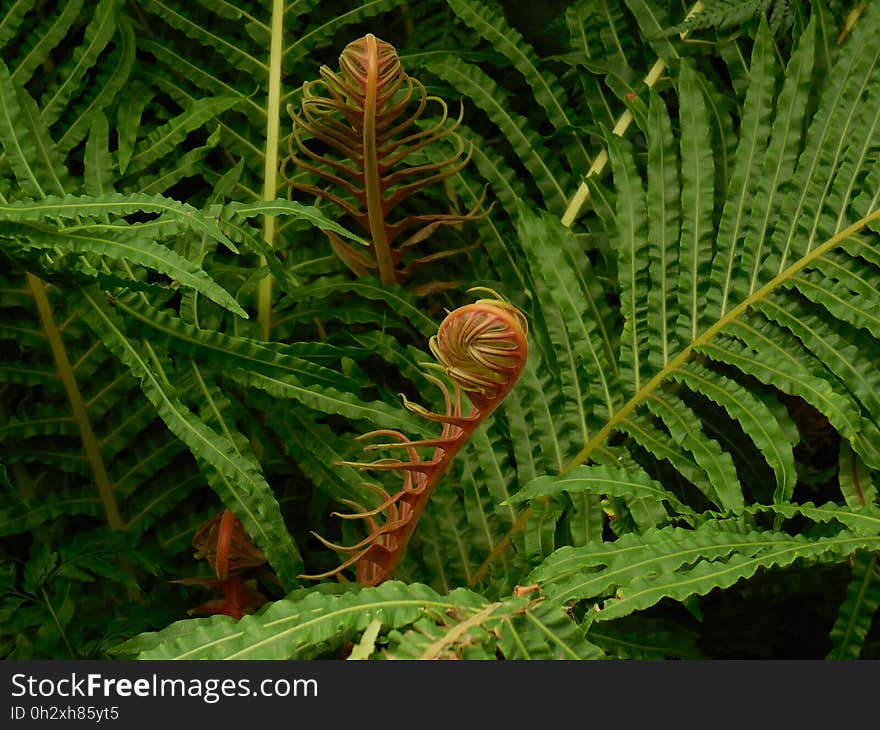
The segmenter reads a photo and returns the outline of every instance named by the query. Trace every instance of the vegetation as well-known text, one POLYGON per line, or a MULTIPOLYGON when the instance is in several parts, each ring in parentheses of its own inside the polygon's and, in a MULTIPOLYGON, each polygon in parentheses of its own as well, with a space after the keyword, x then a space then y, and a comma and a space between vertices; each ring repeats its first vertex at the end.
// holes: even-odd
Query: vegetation
POLYGON ((3 658, 843 658, 880 658, 880 504, 880 6, 840 0, 564 1, 530 4, 485 0, 331 1, 13 0, 0 15, 0 652, 3 658))

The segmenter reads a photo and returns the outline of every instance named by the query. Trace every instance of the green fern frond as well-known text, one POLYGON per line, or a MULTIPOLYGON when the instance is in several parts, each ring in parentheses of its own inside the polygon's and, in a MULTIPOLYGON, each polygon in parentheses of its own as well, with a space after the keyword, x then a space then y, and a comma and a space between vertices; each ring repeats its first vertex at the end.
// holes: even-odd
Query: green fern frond
POLYGON ((594 273, 576 261, 578 247, 571 233, 546 213, 538 215, 523 208, 520 216, 518 232, 520 243, 531 264, 539 301, 550 336, 554 341, 544 349, 545 356, 573 381, 571 386, 576 394, 571 401, 579 410, 580 432, 586 436, 590 430, 586 419, 600 420, 604 414, 615 411, 617 367, 612 336, 605 323, 610 320, 599 297, 594 273), (586 388, 588 382, 596 383, 600 387, 586 388), (551 329, 549 325, 555 320, 559 325, 551 329))
MULTIPOLYGON (((117 0, 103 0, 95 7, 93 18, 85 29, 82 42, 73 52, 65 64, 60 66, 54 79, 50 77, 39 103, 42 123, 49 128, 55 123, 76 92, 86 74, 94 65, 115 32, 115 20, 121 4, 117 0)), ((23 64, 21 77, 23 81, 24 73, 31 70, 27 64, 23 64)))
POLYGON ((593 466, 581 466, 564 476, 541 476, 526 485, 509 500, 513 503, 520 503, 542 497, 557 497, 564 493, 572 495, 582 492, 586 492, 598 496, 604 495, 621 498, 642 497, 650 494, 659 501, 668 502, 678 515, 693 516, 693 511, 673 494, 644 471, 632 472, 626 469, 597 465, 593 466))
POLYGON ((672 527, 647 532, 640 536, 625 536, 614 542, 575 548, 561 548, 530 575, 530 580, 540 585, 551 601, 586 599, 601 602, 590 612, 594 621, 610 620, 656 604, 664 597, 681 601, 689 596, 703 594, 718 587, 728 587, 752 575, 760 568, 790 565, 797 560, 841 559, 861 549, 875 549, 879 538, 841 531, 831 536, 810 539, 802 535, 792 536, 784 533, 752 530, 739 519, 708 522, 694 530, 672 527))
POLYGON ((173 393, 164 377, 153 370, 139 344, 129 338, 117 317, 95 294, 83 290, 84 318, 116 357, 120 359, 140 381, 142 389, 170 430, 189 447, 193 453, 206 467, 206 476, 225 502, 236 506, 236 513, 258 546, 263 549, 284 584, 292 585, 294 571, 298 570, 301 559, 284 524, 276 500, 255 459, 248 454, 240 452, 236 446, 193 414, 173 393))
POLYGON ((239 623, 219 617, 180 622, 157 634, 145 634, 116 647, 116 654, 152 658, 237 658, 286 659, 333 655, 366 631, 371 631, 374 648, 383 633, 381 657, 405 659, 490 658, 498 651, 507 659, 585 659, 605 657, 603 651, 586 640, 578 626, 563 609, 523 596, 492 604, 477 594, 459 588, 444 596, 422 585, 389 581, 378 587, 309 594, 276 602, 258 616, 244 617, 239 623), (216 639, 211 646, 204 642, 208 635, 216 639))
POLYGON ((871 472, 849 444, 841 443, 839 458, 839 475, 838 479, 844 501, 851 509, 856 510, 873 505, 877 499, 877 489, 872 479, 871 472))
MULTIPOLYGON (((595 452, 613 430, 622 429, 663 458, 674 458, 690 475, 701 462, 708 470, 708 483, 724 489, 739 481, 728 466, 718 471, 704 459, 724 459, 710 439, 699 435, 699 422, 667 385, 700 354, 734 366, 765 383, 802 396, 828 415, 868 464, 876 463, 876 432, 864 414, 875 410, 872 369, 853 365, 867 356, 868 341, 856 336, 857 347, 835 339, 831 330, 841 326, 823 314, 802 313, 789 289, 793 278, 832 254, 880 211, 861 207, 858 220, 852 210, 852 175, 866 169, 869 145, 877 145, 868 108, 876 111, 877 104, 868 81, 876 73, 873 47, 866 48, 857 38, 844 49, 821 106, 806 136, 806 146, 793 175, 805 175, 796 187, 783 177, 768 187, 762 182, 750 194, 745 186, 763 153, 751 140, 766 140, 768 123, 748 110, 762 106, 758 89, 766 84, 766 28, 754 46, 752 77, 741 140, 721 222, 715 227, 712 220, 712 164, 705 154, 709 140, 694 144, 708 124, 695 71, 683 66, 680 83, 682 98, 682 133, 692 144, 682 148, 682 168, 691 172, 682 178, 682 245, 678 252, 679 282, 666 282, 666 291, 677 289, 678 326, 665 365, 654 374, 640 378, 633 396, 622 406, 609 408, 610 417, 569 465, 568 470, 595 452), (671 443, 661 446, 657 433, 650 437, 646 422, 634 430, 633 413, 646 406, 662 419, 673 441, 691 438, 688 457, 676 456, 671 443), (769 221, 767 211, 784 191, 783 212, 770 241, 768 230, 759 244, 747 244, 755 219, 769 221), (851 162, 839 179, 851 188, 835 200, 835 176, 828 171, 841 169, 845 158, 851 162), (841 117, 832 109, 850 108, 859 89, 864 90, 857 119, 854 111, 841 117), (754 261, 752 286, 737 283, 737 273, 754 261), (785 225, 807 209, 817 212, 796 228, 785 225), (755 313, 756 309, 786 327, 794 336, 755 313), (735 268, 738 251, 746 251, 735 268), (832 128, 831 118, 843 121, 832 128), (683 418, 681 431, 675 424, 683 418)), ((804 75, 810 71, 805 59, 812 52, 812 32, 807 30, 789 68, 780 100, 793 99, 776 108, 783 121, 797 102, 804 104, 804 75)), ((778 461, 753 423, 751 430, 782 480, 778 497, 790 492, 793 474, 790 457, 778 461)), ((774 167, 793 130, 775 123, 764 155, 765 164, 774 167)), ((634 196, 624 184, 626 168, 617 165, 619 220, 629 223, 622 230, 630 237, 632 214, 624 201, 634 196)), ((654 341, 637 338, 623 361, 634 374, 637 353, 643 361, 654 341)), ((644 325, 638 308, 623 311, 625 333, 637 333, 644 325)), ((645 287, 621 277, 624 306, 631 291, 645 295, 645 287)), ((625 262, 635 260, 619 234, 617 245, 625 262)), ((658 272, 650 284, 656 286, 664 280, 658 272)), ((786 454, 778 429, 774 438, 786 454)), ((662 358, 649 356, 646 362, 661 362, 662 358)), ((726 504, 735 510, 740 498, 726 504)), ((612 144, 612 161, 619 156, 612 144)))
POLYGON ((590 626, 587 635, 590 641, 600 647, 609 655, 618 659, 646 660, 653 661, 668 659, 704 659, 705 655, 700 649, 696 632, 683 627, 675 621, 648 618, 639 614, 633 614, 627 617, 606 623, 595 623, 590 626))
POLYGON ((709 28, 724 29, 745 24, 758 15, 763 20, 768 10, 770 17, 770 25, 774 31, 791 26, 793 19, 792 9, 795 4, 788 0, 710 0, 700 4, 703 6, 700 12, 688 18, 684 21, 665 30, 665 35, 709 28))
POLYGON ((563 659, 578 660, 605 658, 603 652, 596 646, 585 640, 576 623, 562 610, 542 603, 540 599, 531 602, 523 596, 488 605, 470 615, 459 612, 441 625, 423 620, 405 632, 394 631, 389 634, 390 645, 383 653, 387 658, 410 659, 497 659, 499 653, 504 659, 515 660, 563 659))
POLYGON ((101 57, 96 76, 77 92, 73 104, 56 126, 60 127, 56 147, 62 154, 71 151, 88 135, 92 124, 99 114, 112 105, 129 78, 135 65, 136 47, 133 27, 122 17, 116 19, 116 35, 111 39, 115 48, 107 55, 101 57))
POLYGON ((878 553, 858 552, 851 559, 852 568, 851 579, 847 589, 846 596, 830 634, 833 647, 826 658, 833 659, 858 659, 868 632, 880 606, 880 576, 877 569, 878 563, 878 553))
POLYGON ((19 0, 6 10, 0 24, 0 47, 4 46, 16 33, 24 21, 27 13, 31 11, 36 4, 37 0, 19 0))
MULTIPOLYGON (((0 11, 0 657, 642 659, 809 655, 869 659, 877 654, 877 553, 880 552, 880 8, 871 3, 706 0, 687 6, 657 0, 572 0, 559 6, 520 8, 483 0, 11 0, 0 11), (460 143, 475 164, 457 167, 413 201, 412 215, 474 211, 472 226, 445 225, 441 242, 430 222, 414 242, 429 247, 413 291, 354 276, 327 244, 344 245, 354 258, 368 250, 313 190, 309 200, 285 201, 278 185, 282 105, 294 108, 307 96, 303 84, 350 39, 378 32, 426 85, 425 96, 461 97, 460 143), (420 417, 399 408, 399 395, 444 414, 444 398, 421 367, 425 340, 470 285, 502 291, 529 319, 530 346, 516 387, 446 469, 391 580, 373 589, 333 582, 298 588, 303 564, 332 573, 336 556, 306 537, 313 529, 342 546, 363 541, 362 523, 326 517, 341 504, 376 505, 376 486, 365 485, 360 467, 405 471, 405 490, 438 442, 420 417), (269 564, 246 578, 248 590, 268 598, 233 615, 179 621, 206 590, 192 552, 204 548, 204 525, 234 511, 269 564), (368 465, 352 461, 351 434, 402 427, 415 441, 368 465), (448 241, 464 254, 442 258, 448 241)), ((401 534, 412 513, 363 509, 371 538, 401 534)), ((448 150, 422 146, 400 160, 409 171, 442 167, 448 150)), ((431 133, 429 104, 413 133, 431 133)), ((294 170, 293 186, 315 182, 309 171, 294 170)))
POLYGON ((548 209, 561 214, 567 203, 568 175, 555 161, 553 155, 541 155, 540 150, 543 146, 538 135, 531 127, 527 119, 511 111, 511 106, 505 99, 505 94, 491 78, 477 66, 452 57, 448 57, 441 60, 430 59, 425 65, 430 72, 448 83, 457 91, 468 96, 476 106, 483 110, 499 130, 534 180, 548 209))
POLYGON ((572 113, 565 99, 565 94, 554 74, 542 65, 536 54, 517 31, 508 24, 502 13, 476 0, 448 0, 449 7, 467 24, 475 30, 498 52, 504 55, 522 75, 532 92, 535 100, 543 109, 556 132, 567 133, 563 138, 570 142, 569 168, 574 172, 587 168, 591 161, 582 142, 572 130, 578 121, 572 118, 572 113))
POLYGON ((304 595, 295 593, 289 598, 272 604, 259 615, 246 616, 240 622, 221 616, 178 622, 157 633, 134 638, 116 649, 118 654, 141 658, 214 659, 270 659, 312 658, 318 655, 341 650, 346 642, 355 638, 378 618, 386 628, 402 628, 415 623, 427 615, 444 615, 446 611, 464 609, 483 604, 485 599, 461 588, 444 597, 424 585, 389 581, 377 587, 359 589, 352 585, 343 592, 337 590, 312 591, 304 595))

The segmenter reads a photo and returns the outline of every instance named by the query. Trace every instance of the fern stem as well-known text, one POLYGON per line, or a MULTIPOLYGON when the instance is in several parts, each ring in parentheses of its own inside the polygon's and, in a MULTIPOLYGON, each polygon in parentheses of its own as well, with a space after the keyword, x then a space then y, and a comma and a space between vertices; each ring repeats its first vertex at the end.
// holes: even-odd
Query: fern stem
POLYGON ((406 549, 434 490, 441 480, 452 461, 460 450, 470 439, 474 431, 486 419, 482 418, 465 427, 456 442, 446 450, 441 460, 437 462, 437 468, 430 476, 426 487, 412 507, 411 517, 400 533, 398 540, 398 547, 391 556, 384 567, 385 575, 389 576, 393 574, 406 553, 406 549))
POLYGON ((853 7, 845 19, 844 23, 838 35, 837 41, 838 45, 842 45, 868 7, 866 2, 862 2, 853 7))
POLYGON ((508 531, 496 545, 474 573, 468 583, 468 587, 473 587, 483 580, 487 574, 491 564, 506 551, 514 536, 524 529, 530 516, 532 511, 531 507, 526 507, 520 514, 516 521, 508 531))
POLYGON ((44 602, 55 624, 61 638, 66 648, 70 655, 71 659, 76 659, 77 657, 70 643, 66 633, 58 618, 46 591, 45 588, 41 588, 41 594, 44 602))
POLYGON ((577 455, 561 470, 560 475, 566 474, 585 461, 595 449, 607 439, 611 433, 678 369, 686 363, 697 349, 707 344, 728 325, 743 315, 752 306, 766 298, 783 284, 823 255, 853 235, 869 223, 880 219, 880 209, 877 209, 840 231, 756 290, 700 334, 632 396, 629 401, 610 417, 602 428, 591 438, 577 455))
POLYGON ((394 265, 385 227, 385 218, 378 165, 378 154, 376 138, 376 113, 378 86, 378 55, 376 39, 372 34, 367 34, 365 38, 366 44, 366 53, 365 60, 367 77, 366 81, 362 137, 363 151, 364 186, 369 226, 381 281, 386 285, 396 282, 394 265))
MULTIPOLYGON (((565 226, 570 228, 580 213, 583 206, 589 198, 589 187, 587 181, 591 176, 602 174, 609 160, 607 151, 603 149, 594 160, 585 176, 585 180, 582 182, 562 216, 561 221, 565 226)), ((645 77, 643 82, 649 89, 653 87, 659 79, 666 68, 666 64, 662 59, 658 59, 645 77)), ((626 109, 620 116, 614 126, 612 133, 620 137, 624 135, 633 120, 631 109, 626 109)), ((698 0, 687 14, 686 19, 688 19, 703 9, 703 3, 698 0)), ((680 34, 682 41, 688 36, 686 31, 680 34)))
POLYGON ((371 485, 381 498, 380 505, 371 510, 351 501, 345 503, 358 510, 354 513, 337 515, 345 519, 365 519, 370 531, 366 538, 352 546, 336 545, 313 533, 321 542, 339 552, 352 554, 336 568, 321 574, 300 576, 319 580, 355 565, 358 583, 375 586, 391 577, 400 562, 433 491, 456 456, 510 392, 524 369, 528 354, 527 321, 522 313, 489 289, 476 287, 468 291, 484 291, 495 295, 495 299, 483 299, 450 312, 429 342, 429 348, 438 363, 425 367, 442 371, 455 388, 451 394, 446 382, 426 372, 424 376, 442 390, 445 406, 444 413, 434 413, 402 396, 405 408, 430 421, 444 424, 437 439, 412 440, 399 431, 384 429, 364 434, 363 438, 385 437, 389 442, 366 446, 367 450, 407 448, 406 460, 387 459, 365 462, 336 462, 340 465, 375 471, 397 471, 403 474, 402 488, 391 496, 378 485, 371 485), (418 447, 434 445, 433 455, 428 460, 419 454, 418 447), (465 414, 462 407, 463 393, 471 401, 471 409, 465 414), (380 524, 374 517, 384 512, 384 521, 380 524))
MULTIPOLYGON (((273 0, 269 71, 269 84, 267 106, 267 121, 263 200, 268 201, 274 200, 277 195, 278 155, 280 116, 281 74, 284 4, 283 0, 273 0)), ((258 318, 264 339, 269 341, 271 332, 272 275, 268 273, 260 282, 258 290, 258 318)), ((275 216, 264 215, 263 238, 270 247, 274 247, 275 229, 275 216)), ((265 257, 261 257, 261 266, 266 265, 265 257)))
POLYGON ((47 296, 45 282, 28 272, 27 278, 59 375, 70 403, 73 416, 81 437, 86 458, 91 468, 106 515, 109 527, 113 530, 125 530, 120 516, 112 484, 109 478, 99 444, 91 424, 82 394, 77 381, 47 296))

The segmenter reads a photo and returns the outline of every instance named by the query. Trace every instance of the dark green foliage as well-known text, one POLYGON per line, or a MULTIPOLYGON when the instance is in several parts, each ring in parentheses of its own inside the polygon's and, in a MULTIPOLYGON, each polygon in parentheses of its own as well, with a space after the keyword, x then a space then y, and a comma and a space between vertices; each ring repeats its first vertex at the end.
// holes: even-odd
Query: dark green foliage
MULTIPOLYGON (((274 18, 271 2, 83 0, 65 2, 14 2, 0 22, 0 657, 289 658, 877 658, 879 650, 880 306, 880 10, 875 3, 706 0, 695 14, 678 2, 582 0, 536 4, 477 0, 288 2, 274 18), (475 147, 471 164, 407 202, 418 215, 469 212, 486 192, 485 217, 446 227, 442 245, 470 252, 423 265, 409 288, 356 277, 334 256, 324 231, 362 245, 318 199, 289 195, 278 173, 302 83, 336 62, 344 45, 370 31, 396 46, 404 69, 465 114, 459 135, 475 147), (420 366, 444 311, 472 301, 469 286, 491 286, 529 318, 530 359, 518 385, 457 458, 430 502, 394 580, 373 588, 301 580, 337 564, 311 530, 348 545, 364 536, 328 515, 367 493, 357 471, 334 463, 355 458, 354 435, 382 427, 430 438, 424 424, 401 407, 399 394, 443 410, 420 366), (197 528, 226 507, 234 512, 269 563, 257 586, 270 603, 254 616, 189 618, 186 610, 215 596, 171 580, 207 574, 190 543, 197 528)), ((442 151, 424 150, 406 163, 429 166, 442 151)), ((304 170, 286 170, 308 186, 318 180, 304 170)))

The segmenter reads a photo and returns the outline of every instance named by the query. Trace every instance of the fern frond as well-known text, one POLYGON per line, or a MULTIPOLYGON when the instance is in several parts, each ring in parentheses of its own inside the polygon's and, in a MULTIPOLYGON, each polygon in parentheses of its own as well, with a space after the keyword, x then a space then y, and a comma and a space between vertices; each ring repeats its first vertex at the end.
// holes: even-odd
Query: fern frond
POLYGON ((301 559, 285 526, 277 502, 256 461, 252 456, 240 452, 236 446, 193 414, 175 395, 161 376, 154 371, 137 343, 130 339, 114 313, 92 293, 83 291, 84 318, 110 349, 140 382, 145 396, 149 399, 170 430, 189 447, 193 453, 206 467, 206 475, 225 503, 235 505, 245 527, 265 553, 282 582, 291 585, 291 568, 295 571, 301 559))
POLYGON ((840 447, 838 480, 844 500, 851 509, 856 510, 873 505, 877 498, 877 489, 865 464, 848 443, 843 442, 840 447))
POLYGON ((314 591, 276 602, 258 615, 244 617, 239 621, 220 616, 177 622, 157 633, 140 635, 116 648, 116 653, 141 658, 216 659, 273 659, 312 658, 321 653, 341 649, 345 642, 355 638, 377 619, 387 628, 403 628, 428 615, 444 615, 446 611, 464 609, 475 604, 482 606, 485 599, 461 588, 444 597, 424 585, 389 581, 377 587, 347 587, 343 592, 331 585, 332 590, 314 591))
POLYGON ((424 424, 414 417, 402 417, 399 411, 380 400, 365 402, 359 394, 334 387, 322 387, 312 382, 305 384, 298 378, 288 375, 267 375, 255 371, 239 369, 231 372, 230 376, 237 382, 245 386, 258 389, 276 398, 295 400, 318 412, 338 414, 350 419, 388 428, 402 425, 412 427, 413 431, 419 433, 424 430, 424 424))
POLYGON ((502 13, 476 0, 448 0, 449 7, 468 25, 473 28, 498 52, 504 55, 521 74, 532 91, 535 101, 542 107, 554 129, 564 134, 561 138, 569 142, 565 148, 573 150, 569 156, 569 167, 574 172, 587 168, 591 161, 584 146, 573 130, 576 125, 565 98, 565 93, 555 75, 542 65, 535 52, 518 32, 508 24, 502 13))
POLYGON ((604 653, 596 646, 585 640, 579 627, 564 610, 545 603, 539 598, 531 600, 525 596, 515 596, 502 602, 491 603, 478 610, 456 611, 440 624, 427 620, 420 621, 405 632, 393 631, 389 633, 390 646, 383 653, 386 658, 418 660, 447 659, 497 659, 499 654, 505 659, 514 660, 566 659, 579 660, 604 658, 604 653))
POLYGON ((53 500, 37 504, 30 504, 22 503, 8 507, 0 512, 0 536, 5 536, 25 533, 49 522, 64 514, 85 515, 96 517, 100 515, 102 510, 100 499, 96 496, 83 496, 78 488, 66 495, 67 490, 58 490, 53 500))
POLYGON ((125 86, 134 68, 136 55, 136 46, 133 27, 125 18, 117 17, 115 23, 117 32, 113 39, 114 48, 109 55, 99 58, 97 76, 76 94, 74 104, 56 124, 60 128, 56 147, 62 154, 73 150, 88 133, 93 122, 100 113, 112 106, 118 95, 125 86))
POLYGON ((73 226, 61 229, 54 227, 28 223, 17 225, 8 223, 0 227, 0 236, 25 252, 44 251, 49 254, 87 254, 91 253, 140 265, 166 275, 186 286, 192 287, 214 302, 246 318, 246 313, 230 294, 202 270, 167 247, 154 242, 157 232, 154 226, 141 226, 137 224, 113 229, 103 224, 73 226))
POLYGON ((649 618, 638 613, 611 622, 590 624, 587 635, 589 640, 599 646, 611 657, 618 659, 646 660, 681 659, 701 659, 705 657, 698 644, 699 638, 696 632, 683 627, 675 621, 649 618))
POLYGON ((431 619, 422 619, 405 631, 389 631, 389 646, 383 652, 383 656, 389 659, 420 660, 490 659, 494 648, 493 634, 498 624, 503 623, 512 611, 523 610, 521 601, 516 601, 513 606, 490 604, 477 611, 455 611, 440 624, 431 619))
POLYGON ((679 515, 694 515, 693 510, 683 503, 671 492, 644 471, 631 472, 624 468, 616 468, 599 465, 593 466, 581 466, 564 476, 541 476, 526 485, 510 499, 510 503, 520 503, 542 497, 557 497, 563 493, 576 494, 583 491, 597 495, 607 495, 611 497, 625 498, 651 495, 659 501, 669 503, 679 515))
POLYGON ((376 268, 384 285, 400 281, 403 251, 430 236, 438 227, 473 219, 478 213, 476 208, 466 214, 404 214, 393 222, 388 216, 406 200, 429 185, 437 185, 466 166, 471 154, 453 133, 462 119, 447 124, 447 105, 440 97, 428 96, 421 82, 405 73, 393 46, 369 34, 345 47, 339 59, 340 73, 321 67, 322 81, 304 84, 300 114, 291 111, 294 123, 287 161, 332 185, 330 190, 284 176, 292 189, 329 200, 371 234, 371 260, 347 251, 335 237, 334 249, 353 270, 376 268), (416 153, 447 138, 454 143, 454 150, 439 162, 419 165, 412 162, 416 153), (440 105, 440 120, 422 128, 417 124, 429 101, 440 105), (334 151, 333 157, 315 151, 306 144, 306 139, 316 139, 325 149, 334 151))
POLYGON ((868 632, 880 606, 880 573, 878 573, 878 552, 857 552, 852 558, 852 566, 851 579, 846 592, 846 596, 830 634, 833 647, 827 656, 828 659, 858 659, 868 632))
POLYGON ((201 127, 238 103, 236 97, 217 97, 196 100, 179 114, 162 125, 154 129, 134 147, 126 166, 126 175, 132 176, 149 168, 162 158, 172 152, 176 152, 184 139, 193 131, 201 127))
MULTIPOLYGON (((473 577, 480 564, 488 542, 484 536, 487 509, 471 487, 463 498, 457 489, 449 488, 452 478, 441 483, 432 497, 432 508, 423 514, 419 529, 415 532, 409 549, 401 567, 405 567, 417 558, 418 566, 431 573, 433 586, 439 590, 449 590, 453 587, 462 585, 471 586, 475 584, 473 577)), ((466 462, 460 464, 461 480, 469 479, 470 471, 466 462)))
POLYGON ((540 584, 551 601, 564 601, 579 598, 601 601, 590 613, 595 621, 611 620, 655 604, 664 597, 682 600, 691 595, 701 595, 719 586, 727 587, 754 574, 758 568, 789 565, 798 560, 840 559, 861 549, 874 549, 878 542, 876 535, 862 536, 843 531, 830 536, 813 538, 777 532, 751 530, 738 519, 708 522, 694 530, 672 527, 649 531, 641 536, 625 536, 612 543, 560 549, 531 574, 530 580, 540 584))
POLYGON ((27 13, 31 11, 36 3, 36 0, 19 0, 6 10, 0 23, 0 47, 5 46, 8 41, 13 38, 26 17, 27 13))
POLYGON ((7 66, 0 59, 0 141, 20 187, 26 196, 39 198, 49 195, 63 195, 67 172, 53 144, 47 128, 41 124, 37 104, 26 90, 14 82, 7 66))
MULTIPOLYGON (((655 302, 677 288, 678 323, 675 341, 647 338, 627 350, 642 355, 642 347, 666 347, 666 364, 652 375, 639 379, 640 386, 625 405, 612 407, 608 418, 563 473, 594 455, 614 430, 624 430, 640 445, 711 488, 728 489, 740 480, 712 440, 700 432, 701 407, 687 414, 703 398, 736 409, 735 401, 711 384, 725 382, 717 365, 701 373, 706 392, 692 376, 701 354, 757 378, 760 382, 801 396, 828 416, 868 465, 877 463, 878 439, 868 413, 876 412, 874 366, 868 364, 875 338, 849 329, 831 314, 842 307, 814 285, 807 284, 806 295, 829 304, 823 309, 801 305, 795 282, 819 280, 806 274, 831 258, 852 278, 853 266, 863 265, 841 252, 861 229, 880 217, 880 210, 868 199, 856 209, 857 191, 853 180, 870 169, 871 149, 875 149, 878 99, 870 80, 878 73, 875 38, 866 46, 857 37, 842 51, 823 100, 803 141, 806 145, 796 165, 793 154, 799 133, 787 122, 802 118, 813 50, 813 29, 806 29, 789 64, 772 125, 768 117, 757 113, 772 88, 767 29, 763 25, 752 56, 752 72, 740 141, 720 222, 712 221, 712 160, 706 157, 709 124, 697 72, 683 65, 679 88, 682 99, 682 133, 690 142, 682 148, 682 244, 678 251, 678 285, 655 272, 647 289, 622 277, 623 304, 632 290, 642 297, 654 289, 655 302), (633 415, 646 407, 661 419, 670 433, 666 438, 633 415), (673 389, 671 381, 688 382, 697 400, 673 389), (768 229, 776 199, 783 214, 772 232, 768 229), (757 169, 764 170, 756 186, 751 183, 757 169), (683 454, 672 442, 689 443, 683 454), (749 282, 737 272, 752 272, 749 282)), ((791 493, 794 476, 789 440, 775 427, 772 438, 752 419, 746 418, 750 435, 777 475, 777 500, 791 493)), ((618 218, 624 225, 615 245, 625 252, 633 218, 627 201, 637 195, 640 181, 620 163, 614 171, 620 185, 618 218)), ((625 334, 630 337, 643 326, 643 302, 622 311, 625 334)), ((734 510, 743 503, 733 490, 725 503, 734 510)), ((652 259, 667 271, 663 256, 657 251, 652 259)), ((749 386, 757 399, 766 397, 762 388, 749 386)), ((633 369, 633 354, 620 362, 633 369)), ((678 211, 665 213, 673 222, 678 211)), ((859 249, 873 251, 873 242, 859 249)), ((655 323, 652 334, 663 330, 655 323)), ((662 362, 656 355, 647 362, 662 362)))
POLYGON ((593 270, 577 263, 578 247, 571 233, 547 213, 537 214, 523 208, 520 215, 518 232, 521 246, 528 257, 535 279, 536 294, 552 342, 543 348, 545 358, 554 365, 558 362, 558 370, 570 384, 572 394, 570 403, 579 409, 579 430, 585 439, 592 428, 588 420, 598 421, 607 413, 614 412, 617 397, 617 365, 612 337, 606 325, 608 320, 593 270), (587 388, 587 383, 596 383, 598 387, 587 388))
POLYGON ((770 9, 770 25, 774 30, 791 25, 790 0, 710 0, 702 3, 703 7, 700 13, 688 18, 682 22, 663 31, 667 35, 700 29, 713 28, 724 29, 744 24, 759 15, 764 20, 764 14, 770 9))
MULTIPOLYGON (((203 330, 188 324, 179 318, 144 304, 131 295, 121 294, 114 299, 114 307, 131 322, 137 322, 151 331, 151 341, 168 346, 171 350, 184 353, 204 361, 214 362, 222 367, 241 368, 269 375, 289 374, 304 384, 322 384, 326 387, 356 388, 353 383, 335 371, 308 360, 294 353, 301 348, 270 343, 261 344, 249 338, 238 337, 209 330, 203 330)), ((341 357, 342 353, 337 353, 335 357, 341 357)))
POLYGON ((385 302, 388 312, 385 316, 403 319, 422 335, 428 337, 437 330, 437 322, 426 314, 411 294, 398 287, 383 287, 372 281, 367 280, 353 281, 349 278, 337 277, 320 277, 307 286, 297 287, 286 294, 280 306, 283 308, 316 298, 325 298, 335 293, 346 294, 354 294, 367 300, 385 302))
POLYGON ((246 49, 230 41, 222 34, 202 23, 190 15, 191 10, 159 0, 149 0, 145 5, 145 9, 155 14, 174 28, 182 32, 189 38, 206 47, 211 49, 237 67, 245 70, 257 77, 264 78, 268 71, 267 62, 257 57, 246 49))
POLYGON ((42 124, 49 128, 53 126, 78 90, 82 81, 112 38, 116 30, 116 17, 121 5, 120 0, 101 0, 95 8, 91 21, 85 29, 82 43, 74 49, 70 60, 57 70, 57 81, 50 84, 40 99, 40 117, 42 124))
POLYGON ((352 503, 355 513, 338 515, 344 519, 364 519, 370 529, 367 537, 351 547, 338 546, 320 538, 326 546, 350 555, 338 568, 326 574, 306 577, 321 578, 355 565, 359 584, 376 585, 389 578, 397 566, 431 494, 451 462, 477 429, 496 409, 517 381, 527 359, 526 322, 519 310, 500 299, 487 299, 461 307, 447 315, 436 334, 430 341, 430 349, 439 363, 435 366, 453 382, 453 393, 439 378, 429 377, 440 389, 445 403, 444 413, 435 413, 403 396, 405 408, 426 420, 442 424, 440 437, 413 441, 398 431, 384 429, 366 434, 360 438, 385 437, 387 442, 366 445, 365 450, 403 450, 402 458, 388 457, 365 463, 343 462, 343 466, 374 471, 401 471, 403 476, 402 489, 389 495, 379 484, 365 485, 378 496, 379 505, 371 509, 352 503), (465 415, 462 401, 463 392, 471 400, 471 410, 465 415), (434 449, 430 459, 423 458, 419 451, 422 447, 434 449), (385 517, 381 523, 375 518, 384 511, 385 517))
POLYGON ((648 139, 648 170, 646 196, 646 209, 648 221, 648 274, 649 278, 646 320, 649 346, 639 342, 639 348, 647 349, 647 360, 651 370, 656 371, 666 366, 674 347, 675 331, 674 314, 676 310, 673 282, 677 281, 679 268, 677 245, 680 226, 680 210, 675 193, 679 186, 679 161, 668 112, 660 96, 652 90, 649 109, 650 126, 655 132, 648 139))
POLYGON ((565 192, 568 186, 568 174, 556 163, 552 154, 542 154, 543 145, 537 132, 533 129, 528 120, 512 111, 506 93, 483 71, 477 66, 453 57, 447 57, 440 60, 431 59, 424 65, 431 73, 451 85, 453 89, 468 96, 478 107, 482 109, 497 127, 534 180, 548 209, 554 212, 564 210, 567 199, 565 192))
POLYGON ((280 659, 313 657, 342 649, 344 643, 370 631, 374 648, 379 633, 388 635, 383 657, 402 659, 491 658, 498 652, 507 659, 602 659, 605 653, 584 638, 582 630, 563 609, 528 595, 516 596, 493 604, 477 594, 459 588, 444 596, 423 585, 389 581, 377 587, 298 595, 276 602, 258 616, 247 616, 238 621, 219 617, 179 622, 158 633, 141 635, 115 648, 117 654, 144 658, 241 658, 280 659), (213 635, 217 642, 210 646, 206 640, 213 635))

